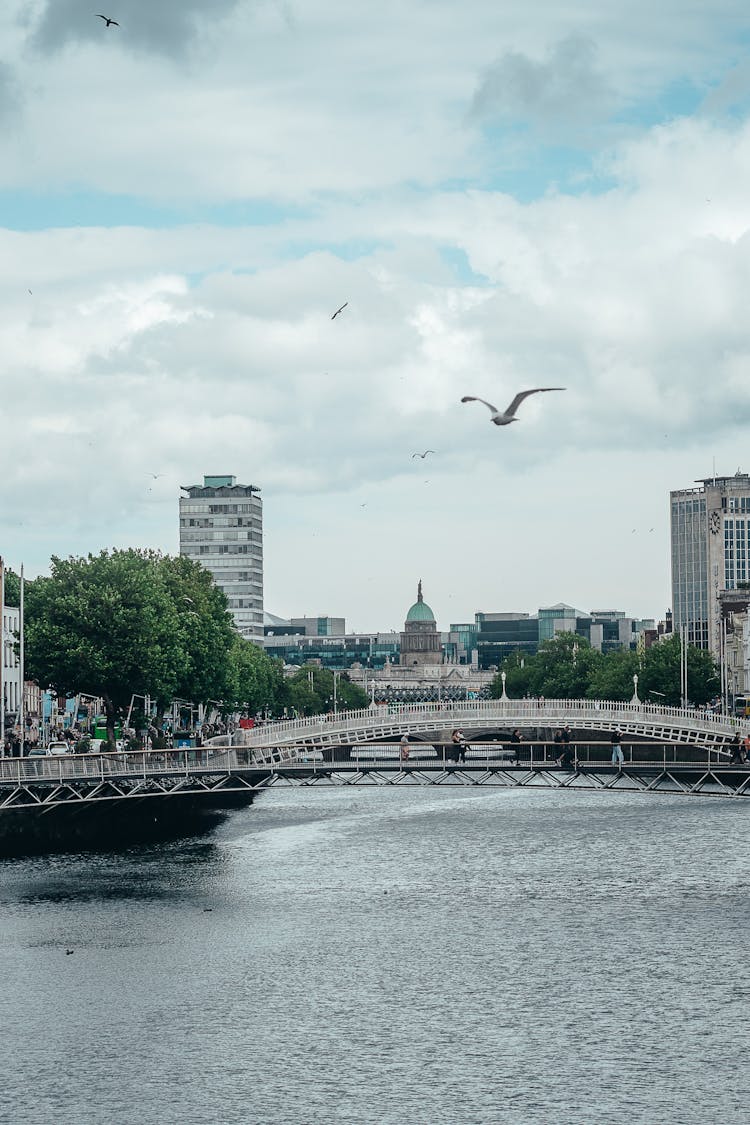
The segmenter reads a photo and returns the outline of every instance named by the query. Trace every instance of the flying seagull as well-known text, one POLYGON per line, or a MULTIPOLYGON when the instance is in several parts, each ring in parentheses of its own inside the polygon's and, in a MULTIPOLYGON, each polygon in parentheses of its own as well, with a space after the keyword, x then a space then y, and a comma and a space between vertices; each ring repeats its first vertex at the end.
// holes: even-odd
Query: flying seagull
POLYGON ((412 455, 412 459, 418 457, 425 459, 428 454, 434 454, 437 452, 429 449, 421 453, 415 451, 412 455))
POLYGON ((341 306, 337 309, 331 317, 331 320, 335 319, 348 305, 348 301, 341 306))
POLYGON ((151 476, 154 480, 158 479, 164 475, 165 474, 155 474, 151 472, 147 472, 149 473, 145 474, 151 476))
POLYGON ((119 23, 115 20, 105 15, 100 14, 96 13, 97 18, 102 18, 105 22, 106 28, 112 25, 120 27, 119 23))
POLYGON ((518 408, 525 398, 536 393, 551 391, 561 391, 567 388, 536 388, 520 392, 515 397, 505 411, 501 412, 495 406, 483 399, 473 396, 463 396, 461 402, 479 401, 488 407, 492 416, 491 421, 497 425, 506 425, 518 420, 515 415, 518 408))

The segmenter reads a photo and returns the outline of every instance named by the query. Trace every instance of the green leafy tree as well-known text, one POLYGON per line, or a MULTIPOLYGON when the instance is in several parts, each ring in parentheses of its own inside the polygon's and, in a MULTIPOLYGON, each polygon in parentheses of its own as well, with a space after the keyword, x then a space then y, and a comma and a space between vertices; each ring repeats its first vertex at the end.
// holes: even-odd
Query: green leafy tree
POLYGON ((541 643, 532 663, 529 686, 531 694, 555 699, 580 698, 586 695, 597 661, 601 659, 601 654, 592 649, 588 641, 574 633, 561 633, 541 643))
POLYGON ((586 694, 592 698, 626 701, 632 699, 634 688, 633 674, 640 674, 640 662, 638 654, 630 650, 614 650, 601 656, 594 664, 590 681, 586 694))
POLYGON ((113 741, 116 718, 125 711, 134 690, 165 701, 173 697, 190 672, 189 656, 184 643, 184 622, 164 577, 160 553, 130 549, 64 560, 53 556, 50 577, 39 578, 27 585, 25 630, 27 671, 43 686, 51 686, 60 694, 72 695, 80 690, 103 698, 106 714, 108 738, 113 741))
POLYGON ((6 606, 18 608, 20 604, 20 578, 12 569, 6 568, 4 574, 4 602, 6 606))
MULTIPOLYGON (((316 665, 309 664, 301 668, 287 680, 288 704, 301 714, 306 715, 325 713, 333 709, 334 687, 334 675, 332 671, 316 665)), ((352 683, 346 673, 340 673, 338 677, 336 687, 336 700, 338 710, 356 709, 366 707, 369 702, 369 697, 363 689, 352 683)))
POLYGON ((502 672, 506 673, 505 691, 512 698, 522 698, 528 694, 534 656, 524 652, 514 652, 502 661, 497 675, 490 685, 490 697, 495 698, 501 698, 503 689, 502 672))
MULTIPOLYGON (((652 694, 667 705, 680 706, 680 637, 675 635, 652 646, 645 651, 639 682, 639 694, 646 700, 652 694)), ((688 701, 698 704, 705 703, 718 693, 721 686, 718 671, 710 652, 689 645, 687 650, 688 690, 688 701)))
MULTIPOLYGON (((235 630, 225 594, 216 585, 210 573, 197 562, 184 556, 158 558, 157 565, 159 576, 176 610, 180 646, 184 656, 177 670, 175 695, 196 703, 205 703, 213 699, 223 700, 231 693, 231 656, 235 642, 240 639, 235 630)), ((159 699, 160 704, 170 701, 159 699)))
POLYGON ((224 699, 225 710, 230 711, 244 710, 253 713, 267 709, 278 715, 286 696, 282 662, 270 656, 259 646, 235 634, 228 655, 228 681, 224 699))

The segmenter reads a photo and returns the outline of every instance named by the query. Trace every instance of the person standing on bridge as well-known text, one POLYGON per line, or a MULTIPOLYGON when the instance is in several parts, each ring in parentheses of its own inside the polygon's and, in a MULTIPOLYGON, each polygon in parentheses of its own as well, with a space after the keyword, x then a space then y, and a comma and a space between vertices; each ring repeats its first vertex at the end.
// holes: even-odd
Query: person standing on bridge
POLYGON ((613 765, 616 764, 620 766, 624 765, 624 756, 621 745, 622 733, 619 727, 613 731, 611 736, 612 752, 611 760, 613 765))
POLYGON ((400 755, 401 761, 408 761, 410 752, 409 741, 409 736, 405 733, 400 740, 400 755))
POLYGON ((510 737, 510 741, 514 749, 514 764, 519 767, 520 761, 520 752, 518 748, 523 741, 523 736, 520 729, 516 728, 512 733, 510 737))

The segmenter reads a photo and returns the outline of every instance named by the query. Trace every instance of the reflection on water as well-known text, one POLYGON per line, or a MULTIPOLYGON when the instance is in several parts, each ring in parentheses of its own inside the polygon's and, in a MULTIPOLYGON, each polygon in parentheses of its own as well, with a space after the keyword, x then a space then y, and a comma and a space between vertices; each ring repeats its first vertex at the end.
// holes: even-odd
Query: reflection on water
POLYGON ((741 1054, 747 988, 741 962, 748 919, 748 882, 742 847, 750 803, 578 792, 406 789, 274 791, 228 819, 211 837, 132 848, 111 854, 59 856, 6 861, 0 869, 4 995, 0 1036, 6 1068, 0 1103, 15 1122, 238 1122, 434 1122, 583 1123, 747 1121, 745 1069, 741 1054))

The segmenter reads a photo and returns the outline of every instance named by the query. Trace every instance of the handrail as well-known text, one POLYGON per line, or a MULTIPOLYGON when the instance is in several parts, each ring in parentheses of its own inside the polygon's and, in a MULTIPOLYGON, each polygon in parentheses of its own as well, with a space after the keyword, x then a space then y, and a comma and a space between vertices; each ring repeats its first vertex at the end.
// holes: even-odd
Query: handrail
POLYGON ((506 725, 530 723, 535 719, 535 725, 547 725, 576 720, 604 727, 616 722, 646 725, 655 729, 666 726, 676 729, 710 733, 729 739, 737 730, 750 732, 750 721, 691 708, 664 707, 658 704, 585 699, 569 700, 502 700, 493 700, 423 703, 371 704, 368 708, 288 720, 271 720, 264 725, 208 740, 213 745, 265 746, 305 738, 344 736, 367 730, 395 728, 399 723, 407 726, 442 719, 447 726, 454 722, 481 724, 483 720, 500 720, 506 725))

